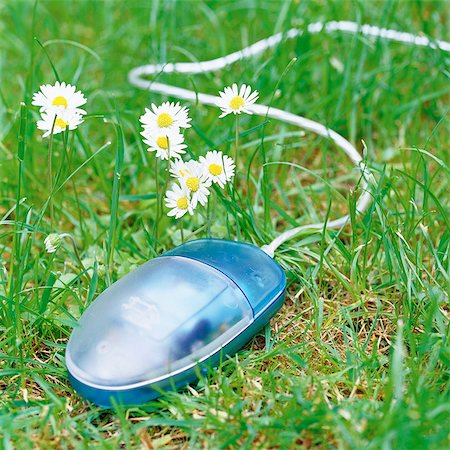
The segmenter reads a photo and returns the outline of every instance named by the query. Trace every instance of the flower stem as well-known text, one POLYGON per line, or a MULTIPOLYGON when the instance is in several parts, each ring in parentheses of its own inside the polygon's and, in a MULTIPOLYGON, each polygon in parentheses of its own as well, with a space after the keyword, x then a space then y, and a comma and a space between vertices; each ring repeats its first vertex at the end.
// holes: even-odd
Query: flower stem
POLYGON ((161 196, 161 206, 160 208, 162 212, 163 207, 163 203, 165 194, 167 191, 169 181, 170 177, 170 160, 171 159, 167 160, 167 168, 165 168, 163 192, 161 196))
MULTIPOLYGON (((65 154, 67 162, 67 168, 70 175, 71 171, 70 168, 71 166, 71 154, 73 147, 74 133, 72 133, 69 143, 69 134, 68 129, 65 134, 63 139, 64 145, 65 154)), ((76 203, 80 227, 82 236, 84 234, 84 229, 83 218, 79 198, 74 178, 71 178, 72 190, 73 188, 76 203)))
MULTIPOLYGON (((240 115, 236 114, 235 137, 235 156, 234 160, 235 166, 235 173, 233 183, 233 200, 236 205, 237 180, 238 172, 238 158, 239 136, 239 116, 240 115)), ((237 239, 240 240, 240 234, 239 219, 237 209, 235 206, 236 235, 237 239)))
POLYGON ((208 201, 207 219, 207 223, 208 237, 211 238, 212 236, 212 230, 211 232, 212 225, 215 219, 216 206, 217 202, 217 193, 216 191, 213 187, 211 190, 211 196, 210 201, 208 201))
POLYGON ((181 239, 181 243, 184 243, 184 239, 183 222, 183 218, 180 218, 179 221, 180 233, 181 239))
POLYGON ((71 241, 74 251, 75 256, 81 270, 85 275, 88 281, 91 282, 91 278, 84 265, 78 251, 76 243, 73 237, 68 233, 64 233, 59 236, 62 238, 67 238, 71 241))
POLYGON ((207 234, 208 238, 211 238, 211 204, 213 197, 213 193, 211 193, 211 197, 207 204, 207 216, 206 220, 207 228, 207 234))
POLYGON ((236 189, 236 185, 238 166, 238 156, 239 136, 239 116, 240 115, 236 114, 236 118, 235 137, 235 155, 234 160, 236 168, 235 169, 234 186, 236 189))
POLYGON ((165 168, 164 181, 163 191, 161 197, 161 203, 160 208, 161 212, 162 212, 164 205, 164 198, 167 191, 169 181, 170 177, 170 144, 169 139, 167 136, 168 148, 168 152, 167 167, 165 168))
POLYGON ((54 220, 54 214, 52 198, 53 192, 52 193, 53 188, 52 167, 52 150, 53 144, 54 130, 56 119, 56 114, 53 122, 49 139, 48 152, 48 182, 49 198, 50 220, 51 226, 53 226, 54 220))
POLYGON ((155 174, 156 206, 156 217, 154 227, 154 237, 157 242, 158 238, 158 228, 160 217, 160 199, 159 194, 160 196, 159 181, 159 175, 158 158, 155 158, 155 174))

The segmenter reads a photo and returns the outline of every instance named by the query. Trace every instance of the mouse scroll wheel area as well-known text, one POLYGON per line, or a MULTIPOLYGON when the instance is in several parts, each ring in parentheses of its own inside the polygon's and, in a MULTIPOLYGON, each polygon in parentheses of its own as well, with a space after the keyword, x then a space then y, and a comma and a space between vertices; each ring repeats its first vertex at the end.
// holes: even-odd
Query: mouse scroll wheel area
POLYGON ((69 341, 66 356, 68 368, 73 376, 87 384, 105 386, 121 386, 144 382, 165 376, 204 358, 225 344, 253 321, 253 312, 241 290, 227 277, 219 271, 207 265, 191 259, 170 256, 156 258, 132 272, 111 286, 92 303, 82 316, 69 341))

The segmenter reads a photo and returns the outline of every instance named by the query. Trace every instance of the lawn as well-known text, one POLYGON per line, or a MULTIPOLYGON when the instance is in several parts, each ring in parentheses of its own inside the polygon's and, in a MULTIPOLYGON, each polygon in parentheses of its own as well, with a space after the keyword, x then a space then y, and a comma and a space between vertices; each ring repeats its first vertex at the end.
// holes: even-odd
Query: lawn
MULTIPOLYGON (((450 447, 449 246, 449 52, 338 32, 305 33, 219 71, 196 75, 160 74, 157 81, 213 95, 235 82, 249 84, 261 94, 258 102, 301 115, 330 127, 348 139, 364 157, 376 180, 370 187, 372 202, 365 214, 355 214, 355 202, 361 191, 358 172, 331 141, 276 120, 241 114, 238 132, 236 191, 217 189, 210 206, 178 220, 167 216, 166 206, 156 228, 159 201, 168 173, 141 140, 139 118, 150 104, 178 100, 137 89, 127 82, 128 71, 141 64, 209 60, 230 53, 278 32, 320 21, 349 20, 450 41, 449 2, 403 1, 161 1, 0 1, 0 9, 0 448, 145 448, 261 448, 444 449, 450 447), (66 345, 76 320, 103 289, 141 264, 188 239, 211 237, 240 240, 262 246, 290 227, 332 219, 349 213, 349 224, 336 230, 307 231, 279 247, 274 257, 286 272, 288 286, 285 304, 269 324, 238 353, 202 377, 198 384, 137 407, 102 409, 80 398, 69 384, 64 360, 66 345), (73 132, 54 135, 49 162, 49 141, 36 126, 40 111, 30 101, 42 84, 54 84, 57 77, 80 88, 88 100, 86 120, 73 132), (47 253, 43 241, 49 233, 67 233, 56 253, 47 253)), ((220 109, 182 100, 193 122, 184 135, 191 155, 196 158, 215 148, 234 157, 236 140, 234 115, 219 119, 220 109)))

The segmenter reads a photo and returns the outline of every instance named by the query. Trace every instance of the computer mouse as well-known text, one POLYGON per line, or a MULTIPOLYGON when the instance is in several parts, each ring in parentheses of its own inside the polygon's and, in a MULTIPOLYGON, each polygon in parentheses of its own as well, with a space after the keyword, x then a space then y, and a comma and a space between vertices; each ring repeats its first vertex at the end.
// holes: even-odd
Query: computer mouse
POLYGON ((258 247, 247 243, 217 239, 201 239, 185 243, 144 264, 113 284, 94 300, 82 315, 72 332, 66 350, 66 363, 71 383, 78 393, 99 406, 110 407, 114 404, 137 405, 156 398, 166 391, 174 390, 197 381, 200 373, 220 364, 221 360, 234 354, 264 326, 283 304, 286 286, 285 275, 279 264, 258 247))

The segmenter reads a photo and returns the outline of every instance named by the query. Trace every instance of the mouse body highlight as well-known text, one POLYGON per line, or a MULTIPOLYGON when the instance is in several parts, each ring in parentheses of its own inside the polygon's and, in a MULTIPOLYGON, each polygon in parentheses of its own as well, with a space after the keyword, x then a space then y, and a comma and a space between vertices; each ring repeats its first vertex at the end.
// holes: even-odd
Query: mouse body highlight
POLYGON ((100 406, 111 407, 115 402, 127 405, 141 404, 160 396, 164 391, 173 390, 198 380, 198 372, 218 365, 227 356, 233 355, 261 329, 279 309, 284 302, 286 279, 283 271, 277 263, 259 248, 250 244, 217 239, 200 239, 183 244, 144 264, 109 287, 86 310, 71 334, 66 352, 66 362, 71 383, 82 396, 100 406))

